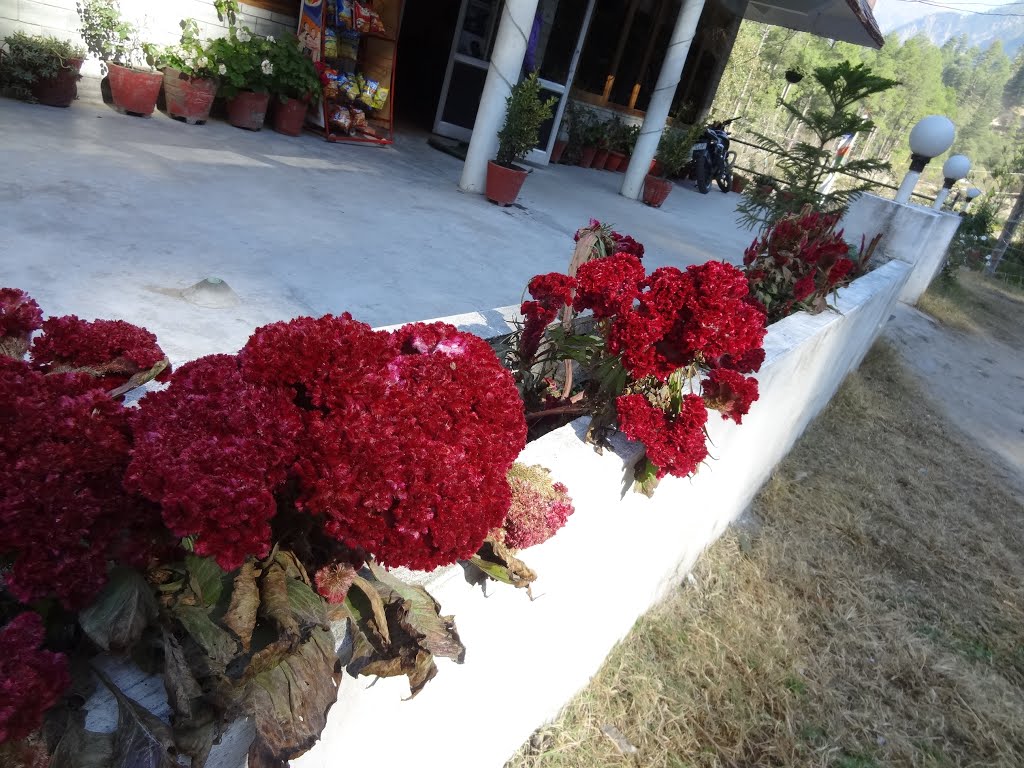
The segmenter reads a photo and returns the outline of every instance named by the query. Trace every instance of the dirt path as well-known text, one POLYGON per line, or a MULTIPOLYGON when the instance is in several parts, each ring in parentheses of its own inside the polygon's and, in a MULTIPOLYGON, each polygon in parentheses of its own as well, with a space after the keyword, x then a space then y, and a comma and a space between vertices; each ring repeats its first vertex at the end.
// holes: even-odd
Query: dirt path
POLYGON ((936 316, 900 304, 892 315, 884 333, 947 417, 997 460, 998 474, 1003 477, 1018 499, 1024 499, 1024 295, 993 287, 972 275, 964 275, 959 286, 951 290, 933 290, 921 304, 936 316))

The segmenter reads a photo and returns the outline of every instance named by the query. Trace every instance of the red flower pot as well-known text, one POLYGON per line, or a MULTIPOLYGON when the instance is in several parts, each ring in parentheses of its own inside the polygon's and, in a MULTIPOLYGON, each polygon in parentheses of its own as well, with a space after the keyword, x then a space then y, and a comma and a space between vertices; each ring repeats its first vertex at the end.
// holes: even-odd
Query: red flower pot
POLYGON ((269 102, 269 94, 249 91, 243 91, 227 101, 228 120, 231 125, 248 130, 259 131, 264 123, 269 102))
POLYGON ((598 149, 594 155, 592 167, 599 169, 604 169, 609 153, 607 149, 598 149))
POLYGON ((190 125, 203 123, 208 119, 217 89, 217 83, 214 79, 191 77, 172 67, 166 67, 163 82, 167 112, 171 117, 180 118, 190 125))
POLYGON ((135 70, 111 63, 108 66, 108 78, 113 102, 115 107, 127 113, 143 116, 150 116, 154 110, 164 77, 162 73, 135 70))
POLYGON ((764 198, 768 197, 775 191, 773 186, 769 185, 759 185, 757 188, 758 195, 764 198))
POLYGON ((286 98, 283 102, 279 97, 274 104, 273 129, 279 133, 290 136, 296 136, 300 135, 304 125, 308 106, 308 99, 301 99, 286 98))
POLYGON ((653 159, 650 166, 649 171, 650 175, 661 176, 662 174, 662 168, 661 164, 657 159, 653 159))
POLYGON ((550 162, 553 164, 558 164, 561 160, 561 158, 567 146, 567 141, 556 140, 552 150, 550 162))
POLYGON ((613 151, 610 151, 604 167, 607 170, 617 172, 624 169, 625 156, 621 153, 613 151))
POLYGON ((643 202, 652 207, 660 208, 668 196, 672 189, 673 185, 669 180, 650 175, 645 177, 643 196, 643 202))
POLYGON ((68 107, 77 97, 77 82, 81 77, 79 71, 82 64, 82 59, 68 59, 53 78, 40 79, 34 82, 31 87, 32 96, 41 104, 58 107, 68 107))
POLYGON ((516 168, 508 168, 499 165, 489 160, 486 181, 486 198, 503 206, 507 206, 515 201, 527 175, 527 171, 516 168))
POLYGON ((579 163, 579 166, 583 168, 588 168, 592 167, 595 157, 597 151, 596 147, 583 147, 579 163))
POLYGON ((746 187, 747 183, 746 179, 740 176, 733 176, 732 181, 731 188, 734 193, 741 194, 746 187))

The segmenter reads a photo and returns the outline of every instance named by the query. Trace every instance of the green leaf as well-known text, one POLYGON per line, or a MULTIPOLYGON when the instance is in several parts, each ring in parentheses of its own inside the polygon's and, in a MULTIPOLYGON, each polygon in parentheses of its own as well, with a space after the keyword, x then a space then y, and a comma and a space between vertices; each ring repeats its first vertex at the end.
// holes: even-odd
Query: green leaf
POLYGON ((107 585, 93 603, 79 614, 79 623, 85 633, 97 646, 106 651, 126 649, 138 641, 147 625, 157 618, 157 605, 149 585, 139 573, 130 568, 116 567, 111 571, 107 585))
POLYGON ((635 490, 651 498, 659 482, 657 475, 658 467, 645 456, 642 462, 638 464, 635 473, 634 491, 635 490))
POLYGON ((219 567, 213 558, 201 557, 189 554, 185 559, 185 565, 189 580, 189 586, 203 605, 209 607, 215 605, 220 598, 224 587, 225 572, 219 567))
POLYGON ((354 578, 347 597, 351 596, 361 616, 366 616, 368 608, 373 620, 375 628, 383 643, 390 643, 390 638, 384 604, 377 589, 367 580, 357 575, 354 578), (352 595, 352 587, 356 588, 359 594, 352 595), (364 603, 358 599, 360 594, 363 598, 364 603))
POLYGON ((66 729, 55 748, 50 759, 49 768, 109 768, 113 762, 114 734, 91 732, 84 728, 86 711, 80 709, 69 712, 66 729))
POLYGON ((213 622, 205 609, 197 606, 177 605, 174 610, 177 617, 186 631, 213 661, 222 666, 226 666, 238 652, 238 642, 224 629, 213 622))
POLYGON ((511 550, 504 544, 489 537, 485 541, 478 552, 468 562, 494 580, 519 588, 525 588, 529 592, 531 583, 536 580, 536 574, 523 562, 516 557, 511 550))

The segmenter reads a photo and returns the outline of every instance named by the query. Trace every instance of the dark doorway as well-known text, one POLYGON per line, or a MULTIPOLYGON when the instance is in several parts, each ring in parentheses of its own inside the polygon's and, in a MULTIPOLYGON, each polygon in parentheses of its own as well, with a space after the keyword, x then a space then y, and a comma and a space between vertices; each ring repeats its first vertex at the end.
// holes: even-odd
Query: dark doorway
POLYGON ((457 0, 407 0, 405 4, 397 54, 395 106, 397 121, 428 131, 432 129, 442 87, 461 2, 457 0))

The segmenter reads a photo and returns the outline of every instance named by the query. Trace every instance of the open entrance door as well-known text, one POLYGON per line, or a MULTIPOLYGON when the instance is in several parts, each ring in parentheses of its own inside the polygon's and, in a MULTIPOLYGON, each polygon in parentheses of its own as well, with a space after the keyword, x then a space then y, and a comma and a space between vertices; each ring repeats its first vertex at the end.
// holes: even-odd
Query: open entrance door
MULTIPOLYGON (((503 5, 502 0, 462 0, 459 16, 434 125, 434 133, 462 141, 470 139, 491 56, 503 5)), ((547 163, 557 135, 557 129, 565 109, 576 67, 584 42, 596 0, 540 0, 537 14, 530 35, 524 70, 538 69, 542 89, 541 98, 558 97, 555 115, 541 127, 538 146, 529 157, 532 162, 547 163)))

